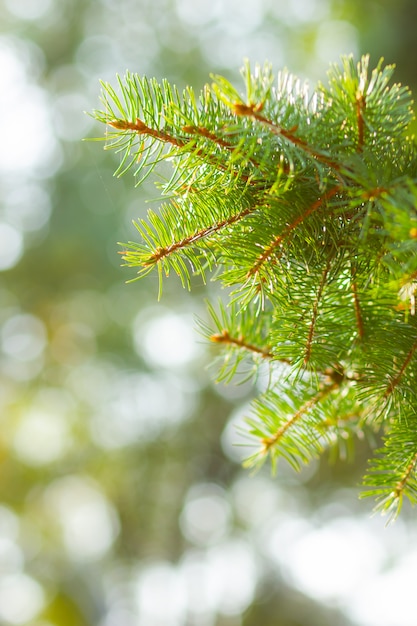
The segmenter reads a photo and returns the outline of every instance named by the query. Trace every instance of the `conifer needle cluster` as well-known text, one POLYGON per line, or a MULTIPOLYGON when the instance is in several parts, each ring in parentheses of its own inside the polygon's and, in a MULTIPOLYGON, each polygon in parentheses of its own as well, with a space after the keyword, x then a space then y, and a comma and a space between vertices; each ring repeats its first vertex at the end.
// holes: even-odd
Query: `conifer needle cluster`
POLYGON ((135 222, 139 240, 123 244, 122 257, 126 266, 137 270, 134 280, 156 270, 161 290, 164 277, 174 272, 189 289, 192 277, 209 275, 226 287, 230 302, 208 306, 212 323, 203 327, 207 336, 224 355, 218 378, 229 381, 249 362, 252 374, 267 362, 271 371, 269 388, 254 401, 252 416, 248 418, 248 433, 258 447, 246 464, 255 467, 269 457, 274 467, 281 457, 296 468, 331 449, 343 457, 349 454, 358 438, 377 434, 383 442, 372 458, 364 480, 365 494, 376 497, 377 508, 395 518, 405 498, 417 502, 417 325, 416 302, 417 276, 417 158, 414 138, 409 134, 414 110, 409 89, 391 82, 394 67, 380 63, 371 72, 367 55, 356 64, 350 56, 330 68, 327 85, 319 84, 313 92, 286 71, 275 77, 269 64, 251 70, 247 62, 243 69, 244 93, 219 75, 197 96, 190 87, 180 93, 173 85, 128 73, 114 86, 102 83, 103 109, 93 115, 106 126, 106 147, 120 152, 119 176, 132 169, 138 186, 162 160, 172 164, 171 176, 161 184, 162 205, 135 222))

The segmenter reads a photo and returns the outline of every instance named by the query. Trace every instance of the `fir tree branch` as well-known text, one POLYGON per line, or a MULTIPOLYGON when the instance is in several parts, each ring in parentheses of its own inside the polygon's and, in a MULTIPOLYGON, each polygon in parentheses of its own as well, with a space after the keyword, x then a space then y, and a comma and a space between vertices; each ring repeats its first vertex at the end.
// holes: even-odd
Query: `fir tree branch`
POLYGON ((276 445, 279 441, 287 432, 287 431, 295 426, 301 418, 333 391, 340 386, 340 382, 334 382, 334 383, 320 390, 317 394, 306 401, 287 421, 282 424, 274 434, 261 440, 263 447, 262 454, 267 454, 272 447, 276 445))
POLYGON ((148 126, 138 118, 137 118, 135 122, 130 122, 120 119, 114 120, 110 120, 107 122, 109 126, 116 128, 118 130, 128 130, 136 133, 140 135, 143 134, 154 138, 162 142, 168 143, 176 147, 183 148, 186 144, 186 142, 175 137, 161 130, 151 128, 148 126))
POLYGON ((245 340, 242 336, 236 337, 232 337, 227 329, 225 329, 220 333, 215 333, 210 336, 210 340, 215 343, 220 343, 227 344, 238 347, 253 353, 259 354, 262 358, 269 359, 275 358, 273 354, 269 347, 260 347, 247 342, 245 340))
POLYGON ((258 315, 257 324, 253 323, 255 315, 251 306, 243 310, 232 303, 227 308, 220 300, 217 311, 209 301, 207 306, 211 321, 210 325, 199 318, 198 325, 205 338, 223 347, 221 358, 222 363, 217 376, 217 381, 229 381, 238 373, 240 378, 241 373, 245 374, 242 382, 256 374, 260 360, 272 363, 282 359, 277 359, 270 349, 268 343, 268 330, 271 320, 271 311, 265 311, 258 315), (242 362, 250 367, 244 372, 238 367, 242 362), (253 358, 248 362, 247 358, 250 354, 253 358))
POLYGON ((160 186, 170 201, 134 223, 142 240, 138 243, 129 242, 121 253, 128 267, 140 267, 139 278, 156 267, 160 280, 173 270, 189 288, 192 274, 205 279, 205 271, 216 268, 216 276, 229 291, 231 307, 209 308, 215 330, 203 324, 205 337, 222 348, 219 380, 229 381, 241 375, 241 364, 255 376, 263 362, 270 363, 271 378, 266 392, 254 402, 255 418, 248 420, 250 432, 262 446, 248 461, 248 465, 283 457, 296 469, 331 446, 350 453, 355 437, 382 428, 390 431, 365 483, 372 486, 380 509, 398 512, 404 497, 417 504, 417 430, 415 361, 417 356, 415 279, 417 275, 417 147, 408 127, 414 115, 409 89, 390 83, 393 66, 370 68, 367 55, 356 64, 350 56, 330 70, 328 85, 319 84, 313 95, 288 73, 280 74, 276 83, 269 64, 252 73, 247 62, 243 71, 246 93, 242 96, 228 80, 220 76, 196 98, 190 87, 181 94, 173 86, 127 73, 124 80, 117 79, 120 94, 103 82, 104 111, 95 111, 95 118, 114 129, 106 133, 107 146, 121 152, 120 175, 135 163, 135 175, 146 170, 141 180, 162 160, 170 158, 174 174, 160 186))
POLYGON ((369 470, 364 479, 364 485, 370 488, 361 494, 361 497, 375 497, 377 502, 375 509, 390 515, 388 523, 394 520, 398 515, 402 507, 404 497, 408 498, 413 505, 417 502, 417 415, 413 409, 406 416, 396 419, 393 423, 389 433, 385 436, 384 447, 378 450, 375 458, 371 461, 369 470))
POLYGON ((364 324, 362 311, 358 293, 358 289, 356 280, 355 279, 356 269, 351 263, 351 273, 352 279, 351 284, 351 288, 353 296, 354 309, 359 339, 363 341, 364 335, 364 324))
POLYGON ((183 126, 182 129, 185 133, 193 135, 198 135, 207 139, 208 139, 222 148, 225 148, 229 150, 233 150, 236 146, 215 134, 215 133, 204 127, 198 126, 200 127, 188 125, 190 126, 183 126))
POLYGON ((417 349, 417 339, 416 339, 403 362, 401 367, 395 376, 390 381, 384 393, 384 399, 388 398, 393 392, 399 384, 417 349))
POLYGON ((312 147, 308 145, 306 141, 296 135, 297 125, 289 129, 286 129, 268 119, 259 113, 258 105, 246 105, 239 102, 235 102, 232 109, 236 115, 241 116, 249 117, 259 122, 264 125, 274 134, 284 138, 294 145, 298 147, 318 161, 328 166, 337 172, 340 170, 340 164, 328 157, 328 156, 317 151, 312 147))
MULTIPOLYGON (((234 224, 253 212, 259 207, 255 206, 244 209, 238 213, 217 223, 202 229, 180 240, 175 242, 168 246, 162 247, 158 247, 150 257, 142 262, 142 266, 152 266, 159 262, 160 260, 191 246, 221 230, 234 224)), ((121 254, 124 255, 128 254, 128 251, 122 251, 121 254)))
MULTIPOLYGON (((183 126, 182 130, 188 134, 195 135, 206 138, 221 148, 228 150, 230 152, 236 151, 238 146, 228 141, 212 131, 207 128, 200 126, 192 126, 183 126)), ((251 156, 247 161, 258 170, 261 166, 259 162, 252 157, 251 156)), ((242 179, 246 181, 250 180, 250 176, 242 176, 242 179)))
POLYGON ((389 189, 383 186, 378 186, 362 192, 361 195, 364 200, 374 201, 380 197, 384 194, 389 193, 389 189))
POLYGON ((362 153, 364 145, 364 132, 365 124, 363 114, 365 110, 366 106, 366 102, 364 94, 358 91, 356 95, 356 113, 357 117, 358 137, 357 151, 362 153))
MULTIPOLYGON (((408 484, 413 477, 416 469, 417 461, 417 451, 413 456, 411 460, 405 470, 400 480, 396 484, 392 495, 393 499, 401 502, 404 492, 406 489, 408 484)), ((398 505, 401 506, 401 504, 398 505)))
POLYGON ((327 281, 331 263, 331 259, 329 259, 323 271, 321 281, 320 281, 316 297, 313 306, 312 313, 312 317, 309 328, 307 340, 305 348, 303 363, 306 366, 310 360, 313 340, 314 335, 315 331, 319 307, 321 300, 324 288, 327 281))
MULTIPOLYGON (((217 169, 225 172, 228 171, 235 176, 239 176, 242 181, 250 182, 250 177, 243 173, 229 168, 224 162, 213 155, 200 148, 196 148, 195 145, 166 132, 163 130, 151 128, 138 118, 135 122, 131 122, 120 119, 111 120, 107 122, 109 126, 113 127, 118 130, 129 131, 150 137, 160 142, 169 144, 175 148, 184 150, 189 144, 189 152, 203 162, 209 163, 217 169)), ((202 136, 216 142, 220 147, 231 149, 232 145, 211 133, 203 128, 198 129, 187 125, 183 130, 188 133, 202 136)))
POLYGON ((281 234, 277 235, 274 239, 259 257, 253 266, 249 270, 247 276, 249 278, 259 272, 262 267, 282 244, 300 224, 312 214, 323 206, 328 200, 341 191, 341 186, 334 186, 319 198, 300 215, 295 218, 284 230, 281 234))

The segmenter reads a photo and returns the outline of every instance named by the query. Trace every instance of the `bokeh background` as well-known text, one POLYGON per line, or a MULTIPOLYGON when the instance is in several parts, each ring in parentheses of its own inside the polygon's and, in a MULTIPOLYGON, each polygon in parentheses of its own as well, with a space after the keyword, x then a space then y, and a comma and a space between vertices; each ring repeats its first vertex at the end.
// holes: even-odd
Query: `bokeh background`
POLYGON ((0 625, 37 626, 415 626, 415 574, 417 567, 417 533, 414 513, 406 508, 396 524, 386 529, 382 518, 371 516, 372 504, 357 498, 368 450, 359 446, 354 463, 314 463, 298 476, 283 466, 274 479, 267 468, 253 476, 241 468, 242 450, 236 429, 262 385, 216 386, 209 365, 214 357, 196 330, 195 315, 204 316, 204 300, 213 288, 197 285, 192 296, 173 279, 166 283, 162 301, 157 304, 157 282, 154 276, 126 286, 130 271, 120 267, 117 242, 135 238, 132 223, 159 194, 152 181, 135 190, 133 177, 113 178, 118 156, 103 150, 103 144, 81 141, 86 137, 101 136, 105 130, 84 112, 99 107, 99 78, 115 83, 115 76, 128 70, 200 89, 214 71, 237 81, 244 56, 255 62, 271 61, 277 73, 284 66, 314 84, 343 53, 370 53, 374 65, 381 56, 397 65, 396 79, 417 88, 417 1, 409 0, 0 0, 0 625))

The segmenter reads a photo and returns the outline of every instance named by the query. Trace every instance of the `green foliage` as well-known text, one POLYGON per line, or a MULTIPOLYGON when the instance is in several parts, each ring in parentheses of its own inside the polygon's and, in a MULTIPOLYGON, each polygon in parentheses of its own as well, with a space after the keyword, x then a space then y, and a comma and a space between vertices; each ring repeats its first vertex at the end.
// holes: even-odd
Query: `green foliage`
POLYGON ((270 456, 274 466, 283 457, 296 468, 332 448, 344 458, 353 452, 355 439, 382 434, 385 444, 371 463, 365 482, 381 510, 396 516, 404 497, 416 502, 417 443, 415 421, 417 346, 417 321, 415 299, 417 280, 417 160, 414 139, 406 134, 413 117, 411 95, 407 88, 391 83, 393 68, 381 64, 370 72, 368 56, 356 64, 350 56, 330 69, 328 85, 319 85, 314 92, 285 71, 275 80, 269 64, 252 72, 247 62, 242 70, 246 92, 242 94, 225 79, 216 75, 197 98, 190 87, 181 94, 172 86, 130 74, 118 79, 118 91, 103 83, 103 110, 94 112, 97 119, 107 125, 106 146, 122 153, 118 176, 132 167, 139 183, 164 159, 173 165, 172 176, 160 186, 166 199, 158 212, 152 211, 135 223, 141 241, 122 244, 125 265, 139 268, 137 278, 156 269, 160 285, 172 270, 188 288, 194 275, 204 278, 208 270, 230 293, 229 306, 221 304, 218 313, 210 303, 211 326, 202 323, 204 334, 221 348, 224 360, 218 378, 229 382, 240 372, 251 377, 267 362, 271 372, 269 388, 254 402, 254 415, 248 419, 249 434, 260 446, 247 464, 256 466, 270 456))

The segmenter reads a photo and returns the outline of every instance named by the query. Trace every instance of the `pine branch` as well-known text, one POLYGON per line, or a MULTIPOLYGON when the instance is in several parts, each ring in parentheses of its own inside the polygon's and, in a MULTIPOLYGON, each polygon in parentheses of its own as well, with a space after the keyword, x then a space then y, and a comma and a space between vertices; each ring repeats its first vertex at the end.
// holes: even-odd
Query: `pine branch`
POLYGON ((238 102, 233 105, 233 112, 239 116, 248 116, 264 125, 274 134, 284 138, 310 156, 334 170, 337 171, 341 168, 339 164, 331 159, 325 154, 316 151, 313 147, 308 145, 306 141, 296 135, 297 126, 294 126, 288 130, 266 118, 260 114, 261 107, 258 105, 246 105, 238 102))
POLYGON ((201 332, 205 338, 223 349, 222 364, 217 375, 217 380, 229 382, 236 376, 237 372, 241 373, 243 363, 248 369, 240 382, 244 382, 249 378, 257 375, 258 367, 258 362, 280 362, 288 365, 288 361, 274 354, 269 346, 265 343, 271 321, 271 311, 264 311, 261 315, 256 315, 251 307, 240 311, 232 304, 227 308, 220 302, 216 311, 211 303, 207 303, 210 320, 209 324, 199 318, 198 323, 201 332), (258 324, 252 323, 256 316, 258 324))
POLYGON ((358 131, 358 140, 357 151, 362 153, 364 145, 364 139, 365 125, 364 114, 366 106, 366 100, 364 94, 358 92, 356 98, 356 108, 358 131))
POLYGON ((264 447, 262 453, 265 454, 274 446, 278 444, 281 439, 287 432, 291 428, 295 427, 300 419, 339 385, 335 382, 317 393, 316 395, 309 399, 285 422, 271 436, 263 438, 261 441, 264 447))
POLYGON ((223 329, 221 333, 213 334, 210 336, 210 340, 215 343, 219 343, 226 344, 240 348, 261 356, 265 359, 273 359, 273 354, 268 346, 264 347, 260 347, 252 344, 246 341, 242 336, 234 337, 230 335, 227 329, 223 329))
POLYGON ((375 458, 371 461, 369 470, 364 479, 364 485, 370 488, 362 493, 362 497, 372 497, 376 499, 376 510, 389 515, 389 522, 395 520, 401 510, 405 496, 413 504, 417 503, 417 416, 414 411, 405 417, 395 421, 385 439, 384 447, 377 450, 375 458))
POLYGON ((224 228, 232 226, 236 222, 242 219, 254 211, 257 207, 248 207, 237 214, 216 223, 200 230, 182 239, 164 247, 158 247, 155 251, 143 265, 152 265, 159 262, 162 258, 166 257, 183 249, 196 244, 201 240, 208 237, 224 228))
POLYGON ((318 312, 322 297, 324 287, 327 280, 330 268, 330 258, 325 267, 319 284, 316 298, 314 301, 312 311, 312 317, 309 328, 306 346, 305 345, 304 360, 304 365, 307 365, 310 359, 311 355, 313 339, 316 328, 318 312))
POLYGON ((358 332, 358 336, 361 341, 364 337, 364 325, 363 314, 360 302, 357 283, 355 279, 356 269, 355 267, 351 265, 351 273, 352 277, 351 288, 353 296, 354 307, 355 313, 356 323, 358 332))
POLYGON ((123 120, 108 120, 108 125, 118 130, 131 131, 140 135, 143 134, 147 136, 152 137, 162 142, 168 143, 176 147, 183 148, 186 144, 186 142, 171 135, 161 130, 153 129, 148 126, 137 117, 135 122, 130 122, 123 120))
POLYGON ((297 216, 292 223, 287 226, 283 233, 276 236, 259 257, 254 265, 248 272, 248 277, 259 273, 260 270, 264 263, 266 263, 275 252, 297 227, 313 213, 319 209, 328 200, 340 191, 340 187, 333 187, 304 211, 301 215, 297 216))
POLYGON ((396 389, 404 375, 406 370, 415 354, 417 349, 417 339, 416 339, 406 356, 399 370, 390 381, 384 393, 384 397, 387 398, 396 389))
POLYGON ((256 402, 247 426, 261 448, 247 462, 256 466, 270 456, 273 467, 281 456, 296 468, 332 448, 339 456, 352 456, 356 438, 371 437, 381 429, 389 434, 364 483, 369 484, 381 510, 397 513, 404 497, 417 502, 416 460, 417 344, 417 148, 410 132, 414 106, 408 88, 391 82, 394 67, 380 64, 370 72, 367 55, 356 64, 350 56, 330 68, 327 86, 320 83, 313 92, 287 72, 280 73, 276 80, 268 63, 252 71, 248 62, 243 68, 244 94, 222 76, 213 76, 213 85, 206 85, 198 98, 189 87, 181 93, 171 84, 129 74, 117 80, 117 89, 103 82, 103 109, 93 115, 106 126, 106 146, 120 153, 118 176, 133 168, 139 185, 162 160, 172 163, 172 175, 159 186, 167 201, 134 222, 141 240, 124 244, 121 254, 126 266, 139 269, 134 280, 156 269, 161 294, 163 277, 174 272, 188 289, 193 275, 204 279, 211 270, 230 296, 228 305, 208 306, 210 322, 199 322, 203 334, 218 351, 221 362, 217 379, 228 382, 257 376, 266 363, 271 373, 268 389, 256 402))
POLYGON ((319 391, 311 395, 312 388, 310 384, 297 381, 298 393, 293 391, 274 388, 267 391, 264 396, 256 400, 254 404, 254 417, 250 417, 246 420, 250 428, 249 433, 260 445, 260 449, 249 457, 245 463, 248 467, 260 465, 269 456, 274 470, 280 457, 284 459, 295 469, 299 471, 301 463, 307 463, 321 454, 326 448, 330 440, 330 431, 324 427, 325 420, 323 408, 326 400, 341 385, 340 381, 334 381, 322 387, 319 391))

